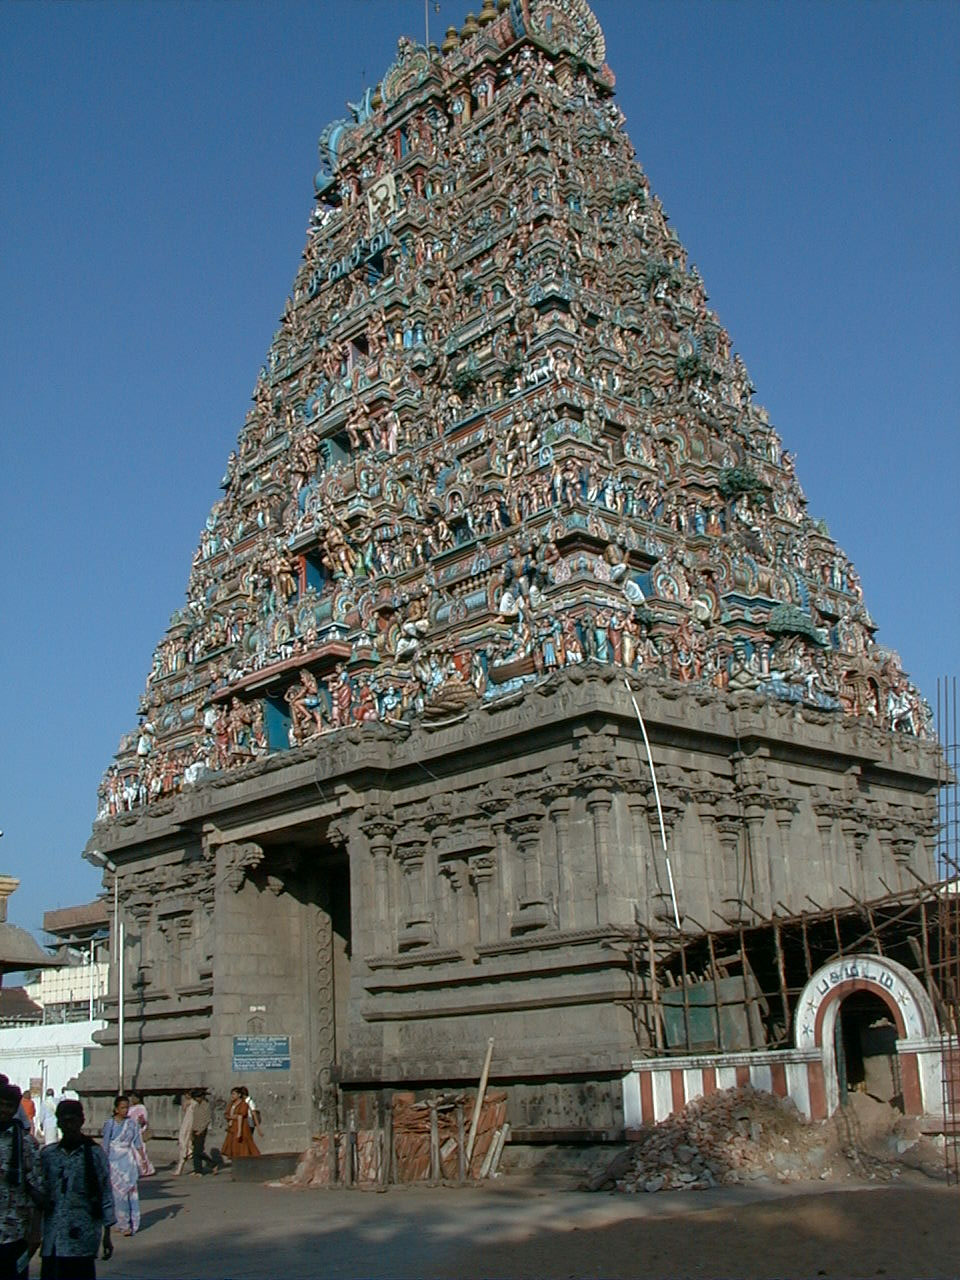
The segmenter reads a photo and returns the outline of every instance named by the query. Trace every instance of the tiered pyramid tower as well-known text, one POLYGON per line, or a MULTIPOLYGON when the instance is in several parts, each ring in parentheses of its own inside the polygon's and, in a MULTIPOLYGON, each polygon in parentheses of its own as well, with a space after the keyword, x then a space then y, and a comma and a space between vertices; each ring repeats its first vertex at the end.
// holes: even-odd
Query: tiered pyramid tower
POLYGON ((142 729, 126 739, 104 782, 102 815, 166 796, 201 777, 359 722, 449 716, 477 699, 493 700, 564 666, 592 660, 724 690, 752 690, 907 733, 927 734, 929 714, 892 652, 877 645, 858 576, 822 524, 809 517, 791 457, 753 396, 749 376, 636 159, 617 107, 597 21, 582 2, 491 4, 449 34, 441 53, 404 40, 382 83, 321 135, 323 161, 303 261, 191 568, 187 597, 156 652, 141 710, 142 729))
MULTIPOLYGON (((927 709, 891 651, 878 647, 853 566, 806 509, 793 466, 644 175, 621 125, 600 29, 583 0, 490 0, 437 50, 402 40, 384 80, 327 129, 302 264, 194 560, 186 599, 157 650, 135 730, 106 774, 91 846, 115 864, 136 984, 139 1086, 169 1097, 187 1080, 223 1087, 241 1037, 281 1035, 285 1075, 269 1076, 272 1134, 289 1151, 336 1115, 336 1093, 473 1079, 490 1035, 515 1120, 607 1130, 622 1125, 620 1080, 633 1055, 659 1042, 647 1008, 657 982, 626 958, 641 929, 702 930, 875 894, 931 874, 937 769, 927 709)), ((116 1067, 108 1046, 83 1075, 85 1093, 114 1094, 116 1067)))

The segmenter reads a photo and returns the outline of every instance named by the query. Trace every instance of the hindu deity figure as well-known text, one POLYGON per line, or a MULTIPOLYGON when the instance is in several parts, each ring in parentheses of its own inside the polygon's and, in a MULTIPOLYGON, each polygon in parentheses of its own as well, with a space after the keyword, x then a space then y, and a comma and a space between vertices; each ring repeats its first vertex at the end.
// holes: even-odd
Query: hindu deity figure
POLYGON ((317 678, 307 669, 301 669, 298 675, 298 681, 287 689, 284 696, 289 708, 291 717, 290 732, 291 744, 300 744, 321 733, 329 720, 329 715, 323 695, 320 690, 317 678))

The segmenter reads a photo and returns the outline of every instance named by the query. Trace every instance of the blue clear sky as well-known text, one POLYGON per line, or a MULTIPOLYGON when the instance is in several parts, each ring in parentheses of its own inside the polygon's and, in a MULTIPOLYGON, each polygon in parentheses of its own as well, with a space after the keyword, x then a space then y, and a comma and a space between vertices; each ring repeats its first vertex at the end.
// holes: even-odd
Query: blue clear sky
MULTIPOLYGON (((132 727, 154 646, 183 594, 193 551, 296 270, 311 204, 317 134, 387 68, 401 33, 423 38, 423 0, 82 3, 0 5, 0 309, 2 364, 2 734, 0 738, 0 869, 23 878, 10 919, 35 929, 44 909, 92 898, 100 880, 79 858, 93 819, 97 782, 122 733, 132 727)), ((957 422, 960 6, 954 3, 708 3, 595 0, 632 141, 789 449, 811 504, 856 564, 880 632, 932 701, 938 673, 957 673, 960 438, 957 422)), ((467 2, 430 0, 433 36, 466 16, 467 2)))

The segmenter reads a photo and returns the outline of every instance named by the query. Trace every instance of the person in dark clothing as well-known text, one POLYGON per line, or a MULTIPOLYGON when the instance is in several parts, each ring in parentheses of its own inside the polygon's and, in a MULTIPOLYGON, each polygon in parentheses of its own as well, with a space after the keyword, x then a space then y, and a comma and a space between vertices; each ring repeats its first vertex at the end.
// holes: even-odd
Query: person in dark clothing
POLYGON ((45 1196, 42 1248, 41 1280, 95 1280, 95 1257, 101 1244, 103 1260, 108 1260, 113 1254, 110 1228, 116 1220, 108 1162, 101 1148, 82 1132, 85 1116, 79 1100, 63 1099, 56 1108, 56 1119, 62 1135, 60 1142, 43 1148, 40 1158, 45 1196))
POLYGON ((25 1280, 28 1273, 30 1250, 29 1240, 35 1208, 43 1202, 43 1188, 36 1145, 33 1139, 16 1118, 21 1101, 21 1091, 16 1085, 0 1085, 0 1280, 25 1280))
POLYGON ((193 1114, 192 1129, 192 1148, 193 1170, 191 1176, 203 1176, 204 1166, 208 1164, 215 1175, 218 1171, 218 1163, 205 1152, 206 1135, 212 1120, 212 1112, 204 1089, 194 1089, 192 1095, 196 1101, 193 1114))

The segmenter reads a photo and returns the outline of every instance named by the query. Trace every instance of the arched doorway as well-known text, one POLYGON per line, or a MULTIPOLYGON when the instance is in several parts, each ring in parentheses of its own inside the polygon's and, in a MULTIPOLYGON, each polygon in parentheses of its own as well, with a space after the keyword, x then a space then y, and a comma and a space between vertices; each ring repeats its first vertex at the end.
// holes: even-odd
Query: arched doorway
POLYGON ((823 1113, 830 1116, 845 1099, 850 1087, 872 1082, 877 1089, 889 1089, 888 1098, 909 1115, 935 1110, 939 1104, 939 1062, 934 1051, 938 1046, 939 1026, 930 997, 918 979, 900 964, 879 956, 856 955, 842 958, 816 971, 803 989, 795 1009, 795 1043, 798 1050, 818 1049, 823 1089, 823 1113), (890 1077, 889 1087, 884 1080, 884 1072, 890 1077))
POLYGON ((851 1093, 860 1092, 904 1111, 903 1096, 897 1046, 898 1030, 891 1010, 883 998, 870 991, 858 990, 841 999, 834 1029, 834 1050, 836 1058, 839 1103, 843 1107, 851 1093))

